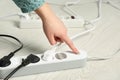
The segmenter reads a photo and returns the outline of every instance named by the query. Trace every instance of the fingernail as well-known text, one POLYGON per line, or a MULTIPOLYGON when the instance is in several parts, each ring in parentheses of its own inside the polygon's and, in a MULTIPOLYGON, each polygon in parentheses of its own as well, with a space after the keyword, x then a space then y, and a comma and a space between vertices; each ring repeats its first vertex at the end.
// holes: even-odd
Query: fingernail
POLYGON ((77 51, 79 50, 75 48, 75 53, 78 54, 81 52, 77 51))
POLYGON ((55 45, 56 43, 57 42, 52 42, 51 45, 55 45))

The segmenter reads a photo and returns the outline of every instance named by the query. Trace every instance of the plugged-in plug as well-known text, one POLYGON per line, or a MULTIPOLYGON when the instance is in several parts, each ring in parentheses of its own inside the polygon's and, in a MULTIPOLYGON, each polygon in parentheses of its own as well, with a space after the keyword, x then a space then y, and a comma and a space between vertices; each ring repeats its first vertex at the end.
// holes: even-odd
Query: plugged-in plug
POLYGON ((49 50, 45 51, 42 57, 42 59, 46 61, 50 61, 54 59, 55 53, 55 51, 53 50, 49 50))
POLYGON ((30 64, 31 63, 36 63, 40 61, 40 58, 39 57, 32 54, 30 54, 26 59, 22 59, 22 63, 9 74, 4 80, 8 80, 14 73, 23 67, 24 67, 30 64))
POLYGON ((0 59, 0 67, 6 67, 10 65, 11 63, 10 59, 14 56, 14 53, 11 52, 8 56, 4 56, 4 57, 0 59))
POLYGON ((8 58, 8 56, 4 56, 1 60, 0 58, 0 67, 6 67, 10 65, 11 63, 11 62, 8 58))
POLYGON ((22 64, 20 65, 25 66, 31 63, 36 63, 40 61, 40 58, 39 57, 32 54, 30 54, 26 59, 22 59, 22 64))

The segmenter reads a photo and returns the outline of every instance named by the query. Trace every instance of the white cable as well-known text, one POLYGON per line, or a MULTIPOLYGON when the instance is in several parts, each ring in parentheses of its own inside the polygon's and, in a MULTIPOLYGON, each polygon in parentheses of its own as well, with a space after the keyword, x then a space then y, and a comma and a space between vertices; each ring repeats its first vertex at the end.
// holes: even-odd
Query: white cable
MULTIPOLYGON (((85 23, 85 26, 89 24, 93 27, 90 29, 88 29, 82 32, 75 35, 69 38, 72 40, 73 40, 79 37, 92 31, 95 30, 96 27, 94 26, 95 25, 89 22, 88 21, 86 25, 85 23)), ((51 50, 55 51, 57 48, 57 47, 61 46, 62 43, 58 43, 52 47, 51 50)))
MULTIPOLYGON (((101 12, 101 10, 102 0, 99 0, 97 1, 98 5, 98 15, 96 19, 95 17, 95 19, 88 22, 88 24, 92 25, 93 27, 92 28, 85 31, 81 33, 74 35, 76 36, 71 37, 72 40, 81 36, 92 31, 96 28, 93 24, 94 23, 101 19, 102 10, 101 12)), ((80 16, 78 14, 69 7, 70 6, 77 4, 81 1, 79 0, 72 2, 67 2, 65 3, 65 7, 63 9, 67 11, 70 15, 76 16, 80 16)), ((120 51, 120 48, 117 52, 109 57, 94 57, 88 58, 88 61, 97 61, 110 59, 112 57, 117 53, 120 51)), ((5 16, 0 17, 0 19, 3 19, 9 17, 15 16, 26 17, 24 18, 29 19, 28 13, 27 15, 22 13, 17 13, 19 14, 12 14, 5 16)), ((112 6, 120 10, 119 6, 118 6, 113 2, 111 0, 107 0, 107 4, 108 3, 112 6)), ((56 44, 52 49, 49 49, 55 52, 55 50, 62 44, 60 43, 56 44)))
POLYGON ((10 14, 5 16, 1 16, 0 19, 3 19, 14 16, 25 17, 23 18, 29 19, 29 18, 28 14, 22 13, 13 13, 15 14, 10 14))
POLYGON ((106 3, 111 5, 113 7, 119 10, 120 10, 120 6, 116 5, 117 4, 110 0, 107 0, 106 3))
POLYGON ((98 0, 97 2, 98 8, 98 13, 97 18, 90 21, 92 23, 94 23, 101 19, 102 11, 101 12, 102 7, 101 9, 102 4, 102 0, 98 0))
MULTIPOLYGON (((73 40, 79 37, 92 31, 95 30, 96 27, 95 27, 93 23, 86 21, 85 25, 83 26, 90 25, 93 27, 90 29, 88 29, 82 32, 75 35, 69 38, 72 40, 73 40)), ((55 52, 58 47, 62 45, 62 43, 57 43, 57 44, 53 46, 50 50, 51 51, 55 52)))
POLYGON ((0 19, 5 19, 3 18, 11 17, 19 14, 8 14, 10 15, 2 16, 1 15, 0 19))
MULTIPOLYGON (((120 50, 120 47, 115 53, 109 56, 105 57, 90 57, 86 60, 91 61, 101 61, 110 59, 117 54, 120 50)), ((93 23, 89 22, 88 22, 84 25, 88 25, 89 24, 93 26, 92 28, 85 31, 81 33, 74 35, 76 36, 71 37, 72 40, 81 36, 94 30, 95 30, 96 27, 95 27, 93 23)))
MULTIPOLYGON (((87 61, 101 61, 110 59, 117 54, 120 50, 120 47, 115 53, 109 56, 105 57, 88 57, 87 61)), ((86 25, 88 25, 89 24, 93 26, 92 28, 85 31, 81 33, 77 34, 70 38, 71 40, 72 38, 72 40, 81 36, 94 30, 95 30, 96 27, 92 24, 94 23, 89 22, 88 21, 86 25)), ((60 45, 61 47, 61 43, 57 44, 50 50, 54 50, 55 51, 60 45)))
MULTIPOLYGON (((79 0, 78 1, 72 2, 67 2, 65 3, 65 7, 63 8, 66 12, 67 10, 67 14, 68 13, 71 15, 75 16, 79 16, 79 14, 78 14, 69 7, 70 6, 72 6, 79 3, 81 1, 79 0)), ((102 10, 101 12, 101 10, 102 0, 98 0, 97 3, 98 9, 98 13, 97 18, 94 19, 89 21, 89 22, 94 23, 101 19, 102 10)))
POLYGON ((83 35, 93 31, 93 29, 94 31, 96 27, 95 27, 93 23, 86 21, 84 26, 89 25, 94 26, 90 29, 88 29, 82 32, 75 35, 70 38, 72 40, 73 40, 83 35))
POLYGON ((120 47, 115 53, 109 56, 105 57, 90 57, 86 60, 91 61, 101 61, 110 59, 114 56, 120 52, 120 47))

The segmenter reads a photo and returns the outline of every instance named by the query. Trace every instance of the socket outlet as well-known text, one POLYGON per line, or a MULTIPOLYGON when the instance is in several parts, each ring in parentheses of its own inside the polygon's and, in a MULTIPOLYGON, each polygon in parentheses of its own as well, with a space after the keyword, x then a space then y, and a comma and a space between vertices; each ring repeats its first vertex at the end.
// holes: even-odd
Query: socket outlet
MULTIPOLYGON (((37 63, 32 63, 25 67, 20 69, 20 70, 13 75, 13 77, 18 76, 22 76, 35 74, 48 72, 61 70, 70 69, 77 68, 81 68, 85 66, 86 65, 87 57, 87 53, 84 51, 80 50, 81 53, 79 54, 75 54, 69 51, 67 51, 60 53, 59 52, 55 54, 53 60, 50 60, 46 61, 43 59, 42 58, 43 54, 39 54, 37 55, 40 59, 41 60, 37 63)), ((13 70, 19 65, 21 64, 21 62, 22 58, 26 58, 28 56, 20 56, 18 57, 13 57, 11 60, 11 65, 7 67, 0 67, 0 78, 4 78, 13 70)))
MULTIPOLYGON (((38 28, 42 28, 43 24, 42 25, 42 20, 36 15, 35 14, 31 14, 31 15, 27 15, 27 16, 27 20, 26 17, 20 17, 20 19, 19 28, 24 29, 28 29, 32 28, 30 29, 38 28), (29 16, 29 19, 28 17, 29 16)), ((67 28, 78 28, 83 27, 83 26, 85 22, 83 18, 79 16, 58 16, 65 25, 67 28)))

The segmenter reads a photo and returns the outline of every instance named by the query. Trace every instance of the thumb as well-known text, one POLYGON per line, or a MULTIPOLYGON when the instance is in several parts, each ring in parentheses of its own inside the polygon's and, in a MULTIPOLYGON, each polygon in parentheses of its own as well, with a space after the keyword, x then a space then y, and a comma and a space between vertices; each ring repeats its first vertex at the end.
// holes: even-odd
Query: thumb
POLYGON ((55 45, 57 43, 54 37, 55 36, 48 36, 48 39, 51 45, 55 45))

